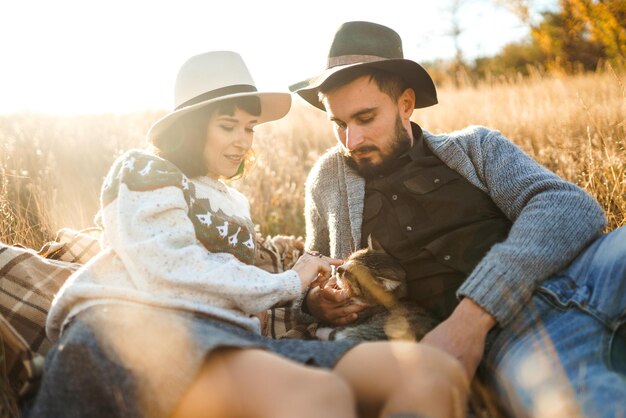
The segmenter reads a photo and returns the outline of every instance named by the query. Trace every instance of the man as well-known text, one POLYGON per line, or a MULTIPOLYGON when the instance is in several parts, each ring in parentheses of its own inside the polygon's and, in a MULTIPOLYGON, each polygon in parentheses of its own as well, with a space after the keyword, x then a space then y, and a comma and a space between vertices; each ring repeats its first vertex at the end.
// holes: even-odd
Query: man
MULTIPOLYGON (((594 416, 622 416, 626 409, 626 236, 624 228, 599 237, 606 223, 600 206, 584 191, 537 164, 499 132, 475 126, 451 134, 433 135, 410 120, 414 109, 437 104, 436 90, 430 76, 419 64, 403 58, 400 36, 389 28, 369 22, 347 22, 339 28, 331 46, 326 70, 320 75, 292 86, 291 90, 328 115, 339 143, 320 158, 308 177, 306 189, 307 248, 341 259, 364 244, 370 234, 407 270, 410 298, 426 307, 444 320, 422 340, 457 356, 471 378, 483 356, 499 393, 508 398, 510 407, 517 415, 539 415, 548 398, 564 413, 594 416)), ((345 305, 345 295, 329 284, 311 288, 302 303, 302 311, 333 325, 347 324, 357 319, 361 307, 345 305)))

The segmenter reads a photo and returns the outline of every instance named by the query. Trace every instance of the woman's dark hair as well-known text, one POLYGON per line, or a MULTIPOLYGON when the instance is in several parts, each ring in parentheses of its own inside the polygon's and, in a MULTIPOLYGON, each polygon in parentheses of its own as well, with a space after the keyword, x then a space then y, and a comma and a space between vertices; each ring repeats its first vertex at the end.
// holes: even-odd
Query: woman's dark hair
MULTIPOLYGON (((206 175, 208 171, 204 157, 204 149, 206 142, 207 128, 208 122, 213 113, 217 112, 221 115, 234 115, 236 109, 242 110, 254 116, 258 116, 262 113, 260 99, 256 96, 247 96, 220 101, 214 104, 206 106, 182 116, 161 134, 152 139, 153 151, 156 155, 173 163, 188 177, 194 177, 206 175)), ((232 178, 238 178, 246 173, 254 159, 254 155, 251 148, 244 158, 237 172, 232 178)))

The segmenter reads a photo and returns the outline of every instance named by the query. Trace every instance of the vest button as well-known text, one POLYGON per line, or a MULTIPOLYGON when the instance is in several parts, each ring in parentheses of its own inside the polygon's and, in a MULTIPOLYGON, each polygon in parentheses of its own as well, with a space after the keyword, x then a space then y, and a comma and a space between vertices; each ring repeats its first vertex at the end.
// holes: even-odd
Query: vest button
POLYGON ((412 227, 410 226, 408 226, 407 225, 406 230, 410 232, 411 230, 412 232, 412 227))
POLYGON ((446 255, 442 258, 446 261, 448 261, 452 258, 451 257, 450 255, 446 255))
POLYGON ((394 201, 398 199, 398 196, 395 194, 391 196, 394 201))
POLYGON ((432 181, 436 184, 440 182, 440 180, 441 179, 437 178, 432 181))

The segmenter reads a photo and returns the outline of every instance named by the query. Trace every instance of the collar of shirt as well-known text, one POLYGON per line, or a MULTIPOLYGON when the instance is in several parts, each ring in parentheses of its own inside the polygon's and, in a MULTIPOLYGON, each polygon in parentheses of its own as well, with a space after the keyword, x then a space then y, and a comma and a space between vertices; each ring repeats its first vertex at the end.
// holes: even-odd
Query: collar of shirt
POLYGON ((432 153, 424 143, 423 132, 420 126, 413 122, 411 122, 412 133, 413 137, 413 145, 407 152, 398 157, 397 163, 391 169, 379 176, 381 178, 395 172, 409 163, 413 161, 418 161, 419 159, 433 155, 432 153))
POLYGON ((432 155, 432 153, 425 144, 422 128, 417 124, 411 121, 411 125, 414 143, 410 150, 404 155, 408 155, 412 161, 416 161, 420 158, 432 155))

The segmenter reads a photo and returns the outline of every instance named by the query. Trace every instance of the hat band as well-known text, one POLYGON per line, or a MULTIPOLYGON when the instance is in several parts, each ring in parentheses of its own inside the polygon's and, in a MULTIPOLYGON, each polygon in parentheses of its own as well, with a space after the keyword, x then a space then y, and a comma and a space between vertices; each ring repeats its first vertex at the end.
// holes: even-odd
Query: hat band
POLYGON ((213 90, 203 94, 195 97, 181 104, 175 108, 176 111, 186 107, 217 98, 223 96, 233 95, 238 93, 257 92, 256 87, 252 85, 233 85, 213 90))
POLYGON ((344 65, 348 65, 360 63, 367 63, 381 61, 389 59, 383 57, 371 55, 341 55, 343 56, 328 57, 328 69, 336 66, 344 65))

